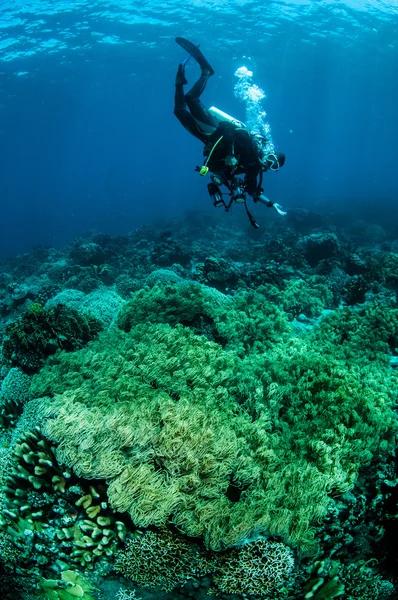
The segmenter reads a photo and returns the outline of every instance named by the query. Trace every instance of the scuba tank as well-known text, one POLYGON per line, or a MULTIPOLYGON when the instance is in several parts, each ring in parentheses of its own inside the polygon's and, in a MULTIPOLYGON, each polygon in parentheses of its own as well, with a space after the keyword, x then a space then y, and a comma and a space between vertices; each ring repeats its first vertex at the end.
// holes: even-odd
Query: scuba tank
MULTIPOLYGON (((213 106, 209 110, 210 114, 215 118, 218 123, 222 122, 222 121, 230 123, 239 129, 246 129, 245 124, 213 106)), ((197 167, 197 171, 203 176, 207 175, 209 171, 208 163, 210 160, 213 153, 217 146, 223 139, 223 135, 221 135, 217 141, 213 145, 209 153, 205 162, 201 167, 197 167)))
POLYGON ((222 121, 226 121, 240 128, 246 128, 246 125, 242 122, 237 119, 236 119, 224 112, 217 108, 213 106, 209 108, 209 111, 214 118, 219 122, 222 121))

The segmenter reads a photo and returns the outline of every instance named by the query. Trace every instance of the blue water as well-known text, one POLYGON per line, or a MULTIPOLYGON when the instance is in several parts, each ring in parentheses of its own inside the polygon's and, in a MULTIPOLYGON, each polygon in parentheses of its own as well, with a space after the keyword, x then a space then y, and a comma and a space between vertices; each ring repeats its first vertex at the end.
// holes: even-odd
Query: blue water
MULTIPOLYGON (((21 2, 0 2, 0 258, 42 244, 61 245, 66 239, 92 230, 123 234, 158 217, 183 215, 187 209, 212 210, 205 183, 193 169, 202 161, 202 144, 183 129, 173 115, 174 76, 183 52, 174 42, 175 36, 184 36, 199 44, 217 73, 210 81, 203 99, 240 119, 245 119, 245 105, 234 96, 235 70, 243 65, 252 70, 255 83, 267 93, 263 103, 275 145, 287 154, 286 166, 278 173, 266 174, 265 193, 287 208, 312 205, 323 209, 354 205, 358 213, 377 207, 397 219, 398 161, 398 5, 397 1, 246 1, 226 0, 110 2, 21 2)), ((191 83, 199 73, 193 62, 186 71, 191 83)))

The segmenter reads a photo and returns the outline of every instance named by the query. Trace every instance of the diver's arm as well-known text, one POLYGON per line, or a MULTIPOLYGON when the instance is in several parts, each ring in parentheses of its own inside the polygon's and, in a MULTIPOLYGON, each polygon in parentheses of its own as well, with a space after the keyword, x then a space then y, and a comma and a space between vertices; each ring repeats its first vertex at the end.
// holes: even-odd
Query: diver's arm
POLYGON ((279 215, 284 216, 287 214, 286 211, 283 211, 280 205, 265 197, 262 193, 253 197, 254 202, 259 202, 264 204, 268 207, 270 208, 274 208, 279 215))

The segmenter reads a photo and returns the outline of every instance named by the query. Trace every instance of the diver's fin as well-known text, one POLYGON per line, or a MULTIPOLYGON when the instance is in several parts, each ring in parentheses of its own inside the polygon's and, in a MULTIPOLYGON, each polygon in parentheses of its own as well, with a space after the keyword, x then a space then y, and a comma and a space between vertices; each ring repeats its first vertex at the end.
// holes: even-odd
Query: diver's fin
POLYGON ((181 61, 180 64, 181 66, 185 67, 186 65, 192 57, 191 54, 188 54, 186 58, 181 61))
POLYGON ((194 60, 198 63, 202 71, 207 71, 210 75, 215 74, 213 69, 201 51, 198 46, 196 46, 191 42, 185 38, 177 37, 175 40, 181 47, 185 49, 194 60))
MULTIPOLYGON (((176 84, 180 84, 184 85, 188 83, 188 82, 185 76, 185 68, 187 64, 192 57, 189 53, 186 58, 181 61, 179 65, 176 80, 176 84)), ((199 44, 197 47, 199 48, 199 44)))
POLYGON ((185 76, 185 66, 186 62, 184 61, 179 64, 176 76, 176 82, 175 80, 176 85, 184 85, 188 83, 188 82, 185 76))

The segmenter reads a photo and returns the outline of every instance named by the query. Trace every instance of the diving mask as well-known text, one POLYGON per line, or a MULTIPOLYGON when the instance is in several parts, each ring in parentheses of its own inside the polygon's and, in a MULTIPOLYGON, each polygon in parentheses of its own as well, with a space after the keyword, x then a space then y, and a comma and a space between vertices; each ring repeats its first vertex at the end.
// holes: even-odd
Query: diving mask
POLYGON ((266 161, 267 165, 270 170, 278 171, 281 165, 277 156, 275 153, 269 153, 266 157, 266 161))

